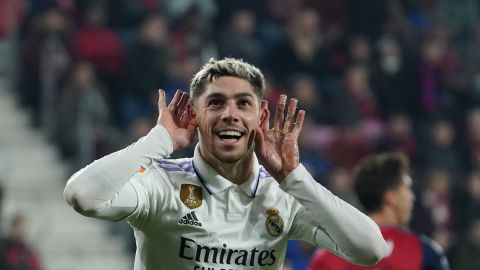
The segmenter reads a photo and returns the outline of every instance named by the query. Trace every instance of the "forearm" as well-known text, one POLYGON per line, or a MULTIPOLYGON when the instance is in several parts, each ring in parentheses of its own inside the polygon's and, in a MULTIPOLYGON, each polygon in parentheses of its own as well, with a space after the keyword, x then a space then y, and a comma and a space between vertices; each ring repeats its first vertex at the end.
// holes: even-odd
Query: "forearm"
POLYGON ((310 212, 311 212, 319 227, 326 232, 334 243, 335 252, 353 263, 363 265, 370 265, 375 263, 383 257, 386 251, 386 244, 377 225, 367 216, 362 213, 354 207, 334 195, 324 187, 316 182, 305 168, 301 164, 283 180, 280 186, 283 190, 294 197, 310 212))
POLYGON ((149 134, 133 144, 121 150, 106 156, 96 161, 74 174, 68 181, 64 191, 64 198, 76 211, 84 215, 89 216, 107 219, 117 219, 123 215, 123 217, 134 210, 136 206, 136 196, 130 196, 130 194, 134 194, 134 190, 126 184, 131 178, 143 166, 148 166, 152 159, 159 159, 169 155, 172 151, 172 143, 168 132, 162 126, 157 126, 151 130, 149 134), (125 193, 127 197, 118 197, 125 193))

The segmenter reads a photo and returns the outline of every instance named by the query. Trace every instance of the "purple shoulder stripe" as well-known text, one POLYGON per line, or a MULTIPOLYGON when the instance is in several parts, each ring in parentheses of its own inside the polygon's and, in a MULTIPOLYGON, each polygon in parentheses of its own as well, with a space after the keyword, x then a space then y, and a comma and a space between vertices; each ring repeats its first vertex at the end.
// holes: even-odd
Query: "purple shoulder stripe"
POLYGON ((159 167, 166 171, 171 172, 177 172, 181 171, 189 173, 193 173, 194 172, 191 159, 182 161, 178 160, 157 159, 155 161, 159 167))

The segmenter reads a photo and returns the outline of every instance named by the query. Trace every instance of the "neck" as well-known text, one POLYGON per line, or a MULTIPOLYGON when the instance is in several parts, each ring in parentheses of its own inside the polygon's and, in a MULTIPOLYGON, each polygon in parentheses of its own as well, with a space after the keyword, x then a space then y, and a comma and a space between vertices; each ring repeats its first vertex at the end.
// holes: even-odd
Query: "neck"
POLYGON ((378 211, 372 212, 368 214, 371 219, 377 224, 381 226, 397 226, 401 225, 399 221, 397 216, 393 210, 389 208, 384 208, 378 211))
POLYGON ((251 174, 253 167, 253 152, 249 153, 243 158, 235 162, 231 163, 227 163, 222 161, 211 155, 205 155, 200 146, 200 153, 203 159, 217 172, 222 176, 228 180, 238 185, 242 184, 248 179, 251 174))

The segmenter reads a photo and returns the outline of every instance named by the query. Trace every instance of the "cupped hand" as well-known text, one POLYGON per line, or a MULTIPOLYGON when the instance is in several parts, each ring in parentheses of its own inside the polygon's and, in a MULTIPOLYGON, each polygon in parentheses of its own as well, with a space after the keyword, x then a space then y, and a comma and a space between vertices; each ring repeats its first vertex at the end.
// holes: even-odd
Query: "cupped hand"
POLYGON ((157 125, 162 125, 168 132, 172 140, 174 150, 184 148, 193 143, 197 127, 191 120, 187 109, 189 101, 189 97, 188 93, 177 90, 173 98, 167 107, 166 102, 165 90, 158 90, 159 94, 158 104, 159 116, 157 121, 157 125))
POLYGON ((273 128, 270 129, 268 105, 266 101, 262 102, 263 109, 266 109, 268 113, 266 118, 256 130, 255 143, 255 151, 260 162, 270 174, 279 182, 280 182, 299 165, 299 159, 298 138, 301 131, 305 115, 305 111, 301 110, 296 114, 298 99, 292 98, 289 103, 285 117, 285 108, 287 104, 287 95, 281 95, 275 112, 273 128))

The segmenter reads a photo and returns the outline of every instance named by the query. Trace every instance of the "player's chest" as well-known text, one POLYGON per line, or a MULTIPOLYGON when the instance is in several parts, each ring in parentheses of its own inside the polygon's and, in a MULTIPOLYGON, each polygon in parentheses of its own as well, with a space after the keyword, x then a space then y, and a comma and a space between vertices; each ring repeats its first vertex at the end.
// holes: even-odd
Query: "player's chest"
POLYGON ((188 184, 180 184, 171 200, 171 208, 165 212, 158 225, 174 234, 219 239, 234 239, 235 242, 260 240, 258 241, 273 242, 285 238, 291 225, 290 212, 287 205, 276 194, 259 194, 254 197, 248 195, 239 186, 233 186, 213 194, 207 193, 200 185, 188 184))

